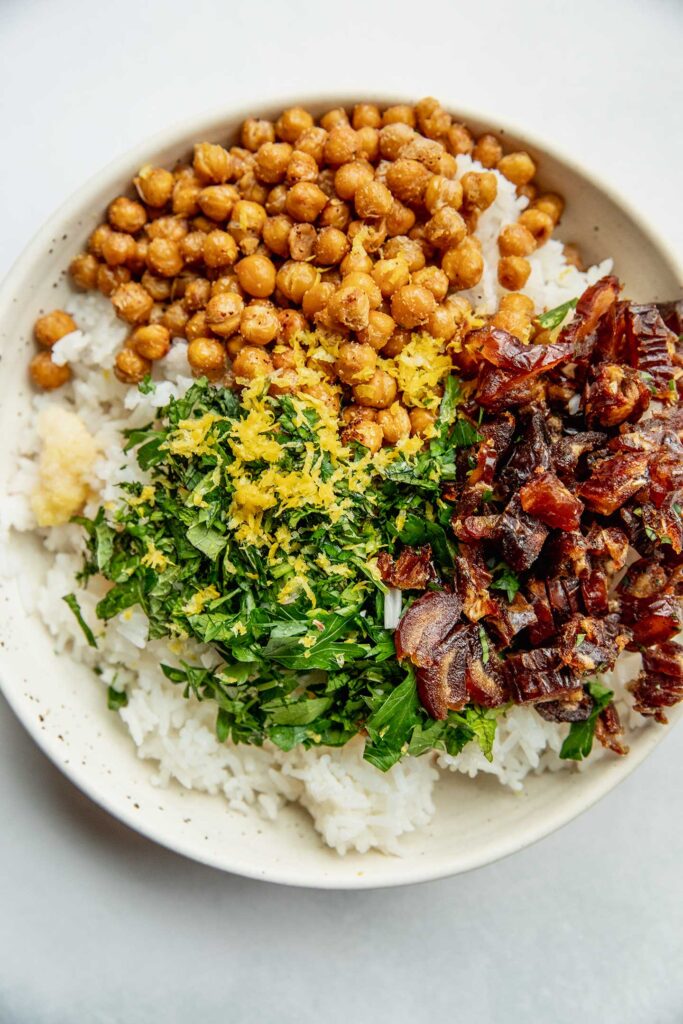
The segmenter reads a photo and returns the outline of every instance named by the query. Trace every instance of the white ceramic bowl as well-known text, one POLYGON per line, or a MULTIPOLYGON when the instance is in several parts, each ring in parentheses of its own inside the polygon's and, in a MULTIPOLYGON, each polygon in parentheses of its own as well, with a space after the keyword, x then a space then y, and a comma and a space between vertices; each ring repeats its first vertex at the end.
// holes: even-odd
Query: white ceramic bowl
MULTIPOLYGON (((230 812, 220 798, 175 787, 163 791, 150 785, 150 764, 139 760, 121 721, 106 708, 101 691, 86 668, 54 653, 49 636, 40 622, 23 611, 17 580, 0 579, 0 683, 16 715, 53 762, 92 799, 137 831, 182 854, 224 870, 281 883, 324 888, 357 888, 406 884, 455 874, 493 861, 538 840, 585 810, 627 776, 659 742, 666 730, 649 724, 632 741, 628 758, 605 758, 583 770, 529 777, 524 794, 515 796, 488 777, 471 780, 451 774, 436 786, 437 812, 430 827, 403 841, 405 856, 397 858, 374 853, 341 857, 321 844, 302 809, 288 808, 275 823, 230 812)), ((37 235, 12 270, 0 290, 0 489, 11 479, 14 447, 28 412, 27 362, 33 349, 32 323, 40 311, 57 307, 69 290, 63 271, 102 216, 109 200, 127 188, 134 173, 146 162, 168 165, 189 152, 194 141, 233 139, 242 120, 249 115, 272 116, 297 101, 318 113, 337 105, 351 106, 356 97, 332 96, 311 102, 307 97, 252 104, 242 111, 227 111, 168 130, 106 168, 68 200, 37 235)), ((502 136, 507 146, 520 145, 537 157, 542 184, 566 196, 567 210, 559 234, 564 240, 580 242, 585 258, 592 263, 612 254, 628 295, 643 301, 667 300, 679 295, 682 276, 671 255, 637 216, 601 184, 539 143, 495 121, 459 110, 459 116, 477 132, 491 130, 502 136)), ((32 586, 44 566, 44 555, 35 539, 24 535, 11 540, 21 556, 23 586, 32 586)), ((373 97, 382 103, 404 102, 406 97, 373 97)))

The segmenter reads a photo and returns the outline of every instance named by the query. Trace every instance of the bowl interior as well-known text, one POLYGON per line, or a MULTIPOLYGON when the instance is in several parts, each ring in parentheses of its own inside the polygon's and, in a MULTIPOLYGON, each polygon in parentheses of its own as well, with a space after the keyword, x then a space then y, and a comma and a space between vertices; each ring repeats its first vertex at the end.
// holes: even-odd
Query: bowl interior
MULTIPOLYGON (((452 874, 492 861, 543 836, 585 809, 630 772, 657 743, 664 731, 648 725, 634 738, 628 759, 605 759, 584 770, 529 777, 524 794, 514 795, 489 778, 468 779, 450 774, 436 786, 437 813, 430 828, 403 840, 405 855, 400 859, 374 853, 341 857, 321 844, 302 809, 288 808, 275 823, 231 812, 219 797, 184 790, 178 785, 162 790, 150 784, 151 765, 139 760, 122 722, 106 708, 101 687, 87 669, 54 652, 49 634, 37 618, 24 612, 20 594, 35 587, 45 574, 46 557, 35 537, 12 536, 12 564, 21 568, 8 578, 0 575, 0 682, 18 717, 54 762, 80 787, 107 810, 149 837, 192 858, 241 874, 287 883, 321 887, 357 887, 401 884, 452 874)), ((33 349, 32 324, 39 312, 61 305, 70 291, 63 270, 101 218, 109 200, 127 188, 133 174, 145 161, 169 165, 189 154, 194 140, 224 141, 233 139, 243 118, 257 111, 271 117, 289 103, 282 101, 275 108, 254 106, 249 110, 210 118, 170 132, 114 164, 76 194, 41 232, 9 275, 0 294, 0 472, 0 488, 6 491, 12 479, 14 450, 30 415, 26 365, 33 349)), ((673 298, 681 287, 673 261, 636 217, 581 171, 500 125, 463 115, 476 132, 487 130, 502 134, 507 146, 523 145, 538 160, 542 185, 565 196, 568 207, 558 235, 564 240, 580 242, 586 261, 595 262, 612 255, 628 295, 643 302, 673 298)), ((354 100, 339 96, 315 103, 298 99, 316 113, 354 100)))

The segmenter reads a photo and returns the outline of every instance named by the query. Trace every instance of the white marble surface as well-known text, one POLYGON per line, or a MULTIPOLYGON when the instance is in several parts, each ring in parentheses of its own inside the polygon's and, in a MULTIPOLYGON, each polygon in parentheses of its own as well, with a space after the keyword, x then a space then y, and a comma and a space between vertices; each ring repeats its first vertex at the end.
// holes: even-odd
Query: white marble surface
MULTIPOLYGON (((432 1019, 538 1024, 678 1024, 683 1018, 683 828, 681 812, 681 735, 671 735, 642 768, 596 808, 534 848, 474 874, 410 889, 350 894, 287 890, 221 875, 156 848, 95 808, 55 771, 0 703, 0 1024, 142 1024, 150 1021, 249 1024, 314 1020, 420 1022, 432 1019)), ((424 0, 420 3, 349 0, 344 4, 157 0, 122 0, 105 5, 86 0, 0 0, 0 194, 2 198, 1 273, 53 208, 102 164, 166 123, 207 108, 281 92, 381 89, 429 93, 510 119, 547 138, 614 183, 681 252, 683 247, 680 201, 683 11, 680 0, 544 0, 424 0)))

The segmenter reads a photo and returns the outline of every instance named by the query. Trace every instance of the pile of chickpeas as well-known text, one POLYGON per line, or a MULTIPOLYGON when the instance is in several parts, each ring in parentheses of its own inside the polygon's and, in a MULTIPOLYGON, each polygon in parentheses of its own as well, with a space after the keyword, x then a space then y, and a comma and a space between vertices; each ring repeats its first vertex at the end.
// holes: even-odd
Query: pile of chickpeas
MULTIPOLYGON (((169 170, 147 164, 134 179, 130 196, 115 197, 84 251, 73 259, 69 271, 76 288, 103 292, 132 331, 115 360, 115 373, 123 383, 138 384, 169 351, 172 338, 185 338, 192 373, 231 386, 268 376, 272 394, 307 392, 341 412, 345 436, 374 449, 429 430, 435 416, 425 408, 408 408, 382 361, 398 356, 416 330, 442 340, 456 366, 466 373, 468 356, 460 343, 471 326, 472 307, 460 293, 478 284, 484 270, 481 245, 474 232, 480 215, 496 200, 498 169, 529 201, 529 207, 500 233, 498 279, 507 292, 492 320, 526 342, 532 332, 533 302, 521 293, 531 270, 527 256, 548 241, 564 209, 560 196, 539 193, 533 182, 537 166, 527 152, 504 153, 499 139, 488 133, 476 139, 431 97, 412 105, 401 104, 382 110, 371 102, 327 111, 318 121, 303 107, 288 108, 275 122, 249 117, 241 127, 240 144, 229 148, 208 141, 195 144, 192 162, 169 170), (293 346, 298 335, 313 330, 341 337, 334 361, 308 360, 319 373, 319 383, 301 382, 293 346), (459 155, 468 153, 484 167, 455 179, 459 155)), ((34 337, 42 348, 29 367, 34 384, 48 390, 70 379, 70 368, 54 364, 49 348, 77 326, 67 312, 57 310, 37 320, 34 337)))

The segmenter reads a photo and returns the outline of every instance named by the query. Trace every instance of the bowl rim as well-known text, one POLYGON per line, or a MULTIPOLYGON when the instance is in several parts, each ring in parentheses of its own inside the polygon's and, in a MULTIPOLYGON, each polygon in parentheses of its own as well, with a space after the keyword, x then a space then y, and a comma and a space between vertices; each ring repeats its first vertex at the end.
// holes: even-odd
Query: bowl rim
MULTIPOLYGON (((392 871, 386 880, 361 876, 335 878, 333 874, 310 880, 290 868, 272 866, 262 869, 243 862, 231 863, 228 849, 225 857, 204 855, 179 835, 171 838, 121 806, 74 764, 65 764, 55 741, 39 729, 22 697, 20 687, 0 672, 0 689, 13 712, 43 753, 81 792, 123 824, 159 844, 194 861, 247 878, 300 887, 320 889, 360 889, 394 887, 436 880, 479 868, 535 844, 595 805, 598 801, 630 775, 666 736, 683 714, 683 708, 672 711, 669 729, 650 729, 640 735, 637 748, 625 758, 606 766, 587 789, 572 791, 533 827, 527 826, 524 834, 503 835, 482 854, 472 855, 453 867, 431 867, 421 859, 403 859, 403 871, 392 871)), ((91 207, 107 181, 114 181, 133 173, 155 153, 191 138, 213 137, 222 122, 238 122, 261 111, 287 108, 294 105, 349 108, 358 101, 358 93, 338 92, 319 94, 302 92, 285 96, 273 91, 235 107, 223 104, 192 114, 156 132, 106 163, 68 196, 34 234, 9 269, 0 285, 0 317, 10 310, 14 296, 31 274, 33 264, 53 238, 60 238, 78 215, 91 207)), ((592 183, 644 235, 677 277, 683 283, 683 261, 609 180, 578 162, 553 143, 547 143, 519 124, 444 100, 443 106, 464 122, 488 125, 565 166, 571 173, 592 183)), ((410 94, 374 90, 363 93, 363 100, 385 105, 416 102, 410 94)))

